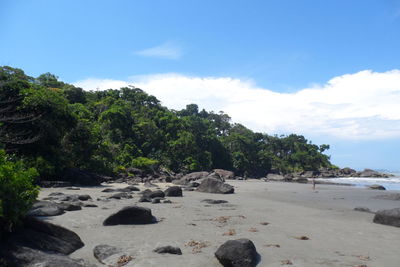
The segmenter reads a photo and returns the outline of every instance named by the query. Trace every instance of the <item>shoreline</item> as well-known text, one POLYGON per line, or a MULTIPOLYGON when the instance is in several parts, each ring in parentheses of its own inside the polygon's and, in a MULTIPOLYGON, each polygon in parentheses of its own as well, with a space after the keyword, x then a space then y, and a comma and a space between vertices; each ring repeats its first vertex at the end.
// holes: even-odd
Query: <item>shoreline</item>
MULTIPOLYGON (((86 208, 45 219, 74 231, 82 238, 86 246, 70 255, 74 258, 83 258, 99 266, 103 266, 93 258, 93 247, 102 244, 114 245, 130 252, 134 259, 125 266, 221 266, 213 255, 220 245, 229 239, 248 238, 253 241, 262 259, 257 266, 282 266, 282 261, 289 260, 295 266, 355 266, 360 263, 369 266, 396 266, 398 262, 398 253, 397 249, 400 245, 400 229, 372 223, 373 214, 364 212, 354 211, 355 207, 361 206, 369 208, 373 211, 398 207, 400 201, 374 199, 375 196, 393 193, 392 191, 378 191, 350 186, 318 184, 314 192, 311 184, 276 182, 265 182, 257 180, 248 180, 244 181, 228 180, 227 182, 235 187, 235 193, 226 195, 184 191, 184 197, 170 197, 172 204, 137 203, 140 195, 135 193, 131 199, 95 201, 99 197, 108 195, 99 191, 105 188, 121 188, 127 184, 107 184, 101 187, 83 187, 78 191, 72 191, 61 188, 43 188, 40 194, 40 199, 52 192, 63 192, 67 194, 90 194, 98 208, 86 208), (102 226, 102 222, 107 216, 125 206, 136 205, 151 208, 154 216, 158 219, 158 223, 149 225, 121 225, 109 227, 102 226), (160 255, 151 251, 161 245, 169 245, 181 247, 183 255, 160 255), (191 240, 205 242, 206 246, 196 253, 187 245, 191 240), (207 198, 226 200, 228 204, 209 205, 200 201, 207 198), (236 235, 223 235, 233 229, 236 235), (307 236, 310 240, 297 240, 301 236, 307 236), (226 221, 217 219, 222 216, 227 217, 226 221)), ((172 184, 156 183, 162 189, 172 184)), ((141 190, 146 188, 140 183, 141 190)))

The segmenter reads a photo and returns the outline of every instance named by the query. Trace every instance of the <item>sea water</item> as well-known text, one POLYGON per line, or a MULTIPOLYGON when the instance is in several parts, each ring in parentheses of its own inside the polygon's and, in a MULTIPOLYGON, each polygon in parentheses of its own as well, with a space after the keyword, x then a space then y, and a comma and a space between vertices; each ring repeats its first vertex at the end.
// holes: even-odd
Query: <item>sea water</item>
POLYGON ((396 173, 394 177, 387 178, 373 177, 363 178, 365 177, 350 177, 336 178, 320 179, 322 180, 337 183, 349 184, 360 187, 366 187, 371 185, 378 184, 383 186, 388 190, 400 190, 400 174, 396 173))

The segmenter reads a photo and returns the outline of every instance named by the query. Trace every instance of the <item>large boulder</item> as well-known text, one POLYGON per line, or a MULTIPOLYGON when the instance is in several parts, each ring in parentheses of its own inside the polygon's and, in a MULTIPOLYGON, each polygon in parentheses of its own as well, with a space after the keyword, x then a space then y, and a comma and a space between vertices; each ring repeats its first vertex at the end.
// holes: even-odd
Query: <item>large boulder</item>
POLYGON ((174 180, 173 183, 180 185, 186 185, 191 182, 194 181, 196 181, 207 177, 209 174, 209 173, 204 171, 202 172, 193 172, 188 174, 184 176, 178 180, 174 180))
POLYGON ((344 176, 350 176, 356 173, 356 171, 355 170, 348 167, 346 167, 344 168, 339 170, 339 173, 344 176))
POLYGON ((269 173, 268 175, 267 173, 266 179, 272 181, 284 181, 286 180, 284 176, 279 174, 269 173))
POLYGON ((384 173, 382 173, 378 172, 371 169, 364 169, 363 171, 359 172, 356 173, 351 176, 364 177, 378 177, 387 178, 392 176, 384 173))
POLYGON ((222 169, 214 169, 213 172, 217 174, 222 178, 225 180, 228 179, 235 179, 235 175, 234 172, 222 169))
POLYGON ((234 187, 219 180, 214 178, 205 178, 201 183, 197 189, 196 191, 208 193, 214 193, 227 194, 234 193, 234 187))
POLYGON ((152 215, 151 210, 147 208, 135 206, 130 206, 122 208, 120 211, 109 216, 103 223, 104 227, 105 226, 124 224, 150 224, 156 222, 156 220, 152 215))
POLYGON ((181 187, 177 186, 173 186, 168 188, 164 191, 165 195, 165 196, 170 197, 181 197, 183 196, 181 187))
POLYGON ((374 217, 373 222, 376 223, 393 226, 400 227, 400 208, 394 208, 396 209, 384 210, 380 210, 376 212, 374 217))
POLYGON ((60 215, 64 213, 64 210, 58 204, 48 201, 38 201, 33 204, 32 208, 28 211, 27 215, 32 216, 56 216, 60 215))
POLYGON ((221 264, 226 267, 253 267, 257 265, 258 258, 258 254, 254 245, 252 241, 248 239, 239 239, 235 240, 230 240, 221 245, 215 253, 215 255, 221 264))
POLYGON ((38 250, 33 249, 26 247, 20 246, 15 247, 9 247, 4 250, 2 248, 0 251, 0 266, 9 267, 74 267, 97 267, 81 259, 73 259, 65 255, 52 253, 48 253, 38 250))

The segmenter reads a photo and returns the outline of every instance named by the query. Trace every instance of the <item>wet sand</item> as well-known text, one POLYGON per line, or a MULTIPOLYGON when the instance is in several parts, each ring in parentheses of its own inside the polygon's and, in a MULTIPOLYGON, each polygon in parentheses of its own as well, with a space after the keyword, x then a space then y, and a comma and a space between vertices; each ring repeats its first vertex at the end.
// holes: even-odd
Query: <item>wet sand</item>
MULTIPOLYGON (((113 193, 101 193, 104 188, 123 187, 127 184, 111 184, 103 187, 85 188, 75 191, 58 188, 43 188, 40 194, 41 199, 52 192, 63 192, 67 194, 90 194, 97 207, 93 208, 85 207, 81 210, 68 212, 60 216, 46 218, 51 222, 61 225, 76 232, 86 245, 70 256, 74 258, 83 258, 104 267, 93 256, 93 248, 100 244, 107 244, 122 248, 133 256, 133 260, 125 266, 221 266, 214 255, 218 247, 228 239, 247 238, 253 241, 261 258, 259 266, 282 266, 290 262, 294 266, 310 267, 315 266, 363 266, 390 267, 399 266, 400 228, 376 224, 372 223, 373 213, 354 211, 354 207, 366 207, 372 210, 400 207, 400 201, 374 199, 378 195, 394 193, 389 191, 379 191, 347 186, 323 185, 318 184, 314 192, 310 184, 266 182, 256 180, 238 181, 229 180, 228 183, 235 186, 235 194, 225 195, 184 191, 184 197, 169 197, 173 204, 165 204, 137 203, 140 196, 136 191, 133 195, 133 199, 111 200, 107 202, 95 200, 99 197, 108 196, 113 193), (103 220, 109 215, 128 205, 136 205, 151 208, 153 215, 160 221, 155 224, 106 226, 102 225, 103 220), (169 245, 181 247, 183 255, 162 255, 151 251, 160 245, 169 245), (228 200, 227 204, 208 204, 200 201, 206 198, 228 200), (192 246, 197 241, 200 247, 192 246)), ((158 184, 161 189, 171 184, 158 184)))

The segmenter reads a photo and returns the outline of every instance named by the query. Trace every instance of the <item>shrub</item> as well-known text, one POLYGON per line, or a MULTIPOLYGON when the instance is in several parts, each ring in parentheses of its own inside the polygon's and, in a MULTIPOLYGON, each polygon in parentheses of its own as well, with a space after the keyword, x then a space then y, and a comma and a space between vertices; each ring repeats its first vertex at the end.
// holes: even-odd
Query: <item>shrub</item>
POLYGON ((137 157, 132 160, 132 167, 138 168, 144 170, 149 170, 147 171, 153 170, 156 168, 159 163, 157 160, 150 159, 145 157, 137 157))
POLYGON ((11 231, 15 225, 19 223, 21 219, 31 207, 38 194, 38 187, 33 185, 33 181, 38 174, 35 168, 26 168, 22 162, 23 161, 16 161, 10 160, 4 150, 0 150, 0 235, 6 231, 11 231))

